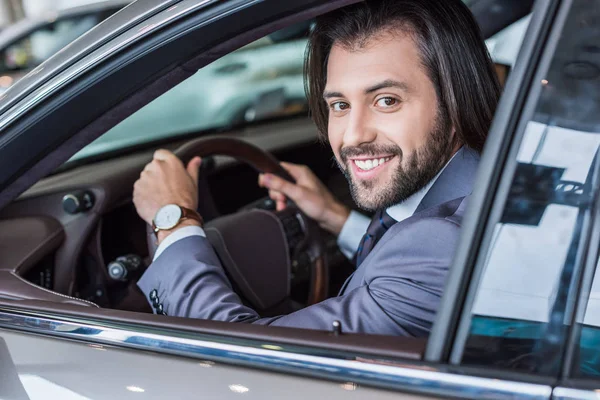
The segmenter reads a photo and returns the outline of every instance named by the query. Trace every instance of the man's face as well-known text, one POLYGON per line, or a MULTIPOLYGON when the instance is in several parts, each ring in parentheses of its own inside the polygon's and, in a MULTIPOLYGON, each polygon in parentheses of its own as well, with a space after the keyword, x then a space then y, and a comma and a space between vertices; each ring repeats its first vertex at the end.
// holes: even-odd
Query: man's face
POLYGON ((447 120, 438 111, 438 103, 435 89, 421 64, 417 47, 408 35, 383 33, 356 50, 334 45, 329 56, 326 87, 323 96, 329 107, 328 137, 338 164, 349 181, 353 197, 359 206, 368 210, 383 208, 399 203, 425 186, 438 172, 451 155, 451 129, 447 120))

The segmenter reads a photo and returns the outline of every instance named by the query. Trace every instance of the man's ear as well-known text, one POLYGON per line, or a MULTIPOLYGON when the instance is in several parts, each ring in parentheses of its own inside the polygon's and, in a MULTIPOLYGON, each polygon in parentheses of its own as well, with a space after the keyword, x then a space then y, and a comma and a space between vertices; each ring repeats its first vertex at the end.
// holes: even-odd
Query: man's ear
POLYGON ((454 154, 464 145, 464 141, 458 135, 454 126, 452 126, 451 131, 451 136, 452 150, 452 154, 454 154))

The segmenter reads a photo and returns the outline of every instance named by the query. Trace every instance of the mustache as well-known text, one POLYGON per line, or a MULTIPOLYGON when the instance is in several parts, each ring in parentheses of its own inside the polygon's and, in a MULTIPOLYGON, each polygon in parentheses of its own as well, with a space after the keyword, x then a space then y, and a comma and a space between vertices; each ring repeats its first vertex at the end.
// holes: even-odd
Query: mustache
POLYGON ((382 154, 402 157, 403 153, 400 147, 396 145, 363 144, 359 146, 345 147, 341 149, 340 153, 340 157, 343 164, 347 164, 350 157, 361 157, 378 156, 382 154))

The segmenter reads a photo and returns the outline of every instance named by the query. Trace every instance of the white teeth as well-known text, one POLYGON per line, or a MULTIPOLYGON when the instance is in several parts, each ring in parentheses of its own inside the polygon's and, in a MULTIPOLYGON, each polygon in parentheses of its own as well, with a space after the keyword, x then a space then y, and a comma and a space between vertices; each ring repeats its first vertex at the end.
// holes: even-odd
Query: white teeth
POLYGON ((360 170, 367 171, 375 168, 383 164, 391 159, 391 157, 388 157, 384 158, 377 159, 361 160, 354 160, 354 163, 358 166, 360 170))

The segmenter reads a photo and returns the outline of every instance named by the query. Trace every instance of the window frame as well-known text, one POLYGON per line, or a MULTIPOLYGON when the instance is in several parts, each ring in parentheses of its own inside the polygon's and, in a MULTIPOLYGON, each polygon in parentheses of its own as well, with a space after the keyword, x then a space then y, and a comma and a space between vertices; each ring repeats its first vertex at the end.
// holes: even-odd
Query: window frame
MULTIPOLYGON (((474 272, 462 311, 455 342, 450 355, 450 363, 454 365, 460 365, 470 328, 472 317, 471 312, 485 266, 485 257, 481 257, 482 251, 487 253, 493 234, 493 227, 498 223, 504 210, 509 191, 518 162, 517 158, 527 125, 533 118, 539 102, 542 86, 536 83, 541 81, 545 76, 552 61, 566 21, 574 0, 563 0, 556 12, 553 25, 549 33, 540 61, 535 66, 535 73, 529 86, 522 91, 526 94, 526 101, 515 132, 502 173, 502 175, 486 225, 487 231, 482 240, 474 267, 474 272)), ((572 306, 566 308, 565 314, 568 318, 567 342, 560 357, 559 375, 563 379, 570 376, 572 364, 577 345, 578 331, 575 320, 581 312, 581 292, 583 284, 591 286, 593 275, 598 259, 599 249, 588 246, 595 241, 600 241, 600 233, 599 196, 597 192, 592 205, 587 213, 588 223, 582 226, 577 262, 574 266, 569 297, 574 299, 572 306)), ((593 173, 595 178, 593 182, 594 187, 598 188, 599 165, 595 165, 593 173)))
POLYGON ((507 196, 516 164, 516 152, 511 150, 515 141, 521 141, 524 132, 518 128, 524 114, 528 111, 525 107, 528 96, 542 53, 546 51, 546 41, 554 28, 552 24, 556 16, 561 0, 537 0, 531 12, 532 16, 514 68, 508 78, 497 109, 483 152, 470 201, 461 230, 461 236, 448 277, 438 312, 430 337, 424 360, 432 362, 448 361, 452 365, 458 365, 453 349, 460 348, 466 338, 460 328, 464 325, 464 310, 471 308, 475 290, 483 268, 482 263, 476 264, 478 253, 491 242, 492 232, 486 234, 486 228, 499 220, 504 203, 499 207, 496 198, 499 195, 507 196), (515 161, 507 173, 505 167, 511 156, 515 161))
MULTIPOLYGON (((559 375, 560 387, 555 390, 557 399, 585 398, 597 398, 597 390, 600 385, 600 377, 584 377, 576 376, 574 371, 576 355, 580 348, 580 341, 583 322, 589 299, 583 299, 584 293, 590 293, 594 279, 600 260, 600 247, 593 243, 600 243, 600 193, 593 199, 592 224, 586 251, 583 270, 576 283, 576 288, 574 309, 570 318, 563 364, 559 375)), ((600 188, 600 161, 595 167, 596 179, 593 183, 597 189, 600 188)))

